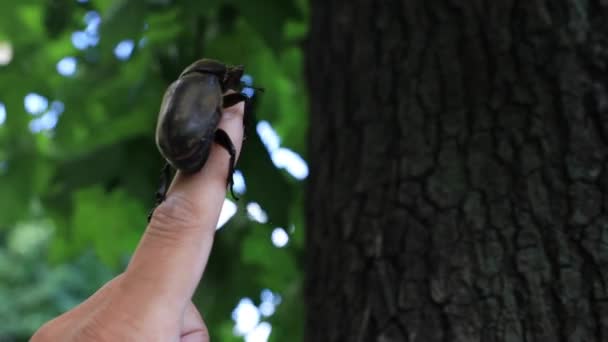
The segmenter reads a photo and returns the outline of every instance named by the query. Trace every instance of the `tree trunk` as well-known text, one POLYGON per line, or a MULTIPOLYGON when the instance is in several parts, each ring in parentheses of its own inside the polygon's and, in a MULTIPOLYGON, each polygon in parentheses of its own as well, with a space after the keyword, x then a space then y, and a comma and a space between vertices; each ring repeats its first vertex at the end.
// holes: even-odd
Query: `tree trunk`
POLYGON ((307 205, 307 341, 510 341, 608 341, 608 0, 556 0, 440 1, 436 0, 340 1, 313 0, 307 71, 312 103, 309 148, 311 173, 307 205))

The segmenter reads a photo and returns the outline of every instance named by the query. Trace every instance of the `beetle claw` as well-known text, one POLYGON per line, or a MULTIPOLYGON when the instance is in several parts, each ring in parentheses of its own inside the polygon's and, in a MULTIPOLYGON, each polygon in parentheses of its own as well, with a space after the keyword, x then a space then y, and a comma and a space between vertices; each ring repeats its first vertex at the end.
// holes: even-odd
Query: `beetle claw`
POLYGON ((239 199, 234 192, 234 186, 233 175, 235 170, 236 154, 236 150, 233 143, 228 135, 225 131, 221 129, 217 129, 215 133, 215 142, 226 149, 230 156, 230 163, 228 175, 227 179, 227 183, 230 189, 231 196, 236 200, 239 199))
POLYGON ((248 85, 247 85, 243 83, 242 86, 244 88, 250 88, 256 91, 257 92, 263 92, 261 93, 265 92, 265 88, 261 87, 256 87, 248 85))
POLYGON ((156 193, 155 198, 155 203, 153 209, 149 212, 148 217, 148 222, 151 220, 154 210, 165 200, 167 191, 168 191, 168 187, 171 181, 171 169, 170 164, 166 163, 161 170, 161 173, 159 187, 156 193))

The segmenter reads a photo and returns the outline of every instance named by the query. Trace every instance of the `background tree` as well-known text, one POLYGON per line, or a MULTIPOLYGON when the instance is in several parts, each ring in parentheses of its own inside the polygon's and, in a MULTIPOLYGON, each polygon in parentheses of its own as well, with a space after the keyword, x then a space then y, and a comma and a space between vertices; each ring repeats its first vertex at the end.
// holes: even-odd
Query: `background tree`
POLYGON ((306 177, 305 164, 297 157, 304 154, 307 98, 301 74, 302 54, 298 44, 306 33, 307 7, 304 1, 174 0, 4 0, 0 2, 0 303, 0 341, 24 341, 45 321, 80 302, 111 277, 122 270, 146 223, 146 214, 152 205, 162 161, 153 141, 154 127, 164 89, 188 64, 202 57, 215 58, 233 64, 244 64, 255 85, 266 88, 265 96, 255 96, 247 141, 238 167, 245 179, 240 201, 224 207, 237 213, 217 235, 214 256, 196 299, 215 340, 226 341, 243 340, 236 335, 265 335, 272 323, 271 339, 280 341, 299 339, 302 317, 300 257, 303 238, 302 179, 306 177), (262 141, 255 132, 257 122, 263 135, 262 141))
POLYGON ((306 341, 602 341, 608 340, 607 280, 608 276, 608 68, 608 4, 604 1, 561 0, 557 1, 312 1, 307 66, 311 103, 309 150, 311 169, 307 207, 306 341))

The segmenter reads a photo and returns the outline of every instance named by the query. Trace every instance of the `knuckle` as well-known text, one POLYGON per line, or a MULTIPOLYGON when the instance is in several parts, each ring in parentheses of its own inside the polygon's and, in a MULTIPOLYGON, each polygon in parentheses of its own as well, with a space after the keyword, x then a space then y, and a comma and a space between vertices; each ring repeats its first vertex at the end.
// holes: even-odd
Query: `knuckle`
POLYGON ((119 340, 125 337, 124 334, 118 334, 113 331, 114 327, 108 326, 104 326, 100 321, 100 320, 93 317, 86 322, 79 331, 77 335, 76 341, 89 341, 106 342, 119 340))
POLYGON ((197 206, 191 200, 180 194, 174 193, 169 196, 154 210, 148 227, 151 234, 155 234, 167 238, 175 237, 176 232, 195 228, 200 224, 200 220, 197 214, 197 206))
POLYGON ((107 338, 103 332, 104 331, 108 331, 104 329, 100 329, 101 327, 97 319, 90 319, 87 323, 83 325, 77 335, 77 340, 88 341, 107 341, 107 338))
POLYGON ((188 337, 193 339, 193 341, 196 336, 195 340, 196 340, 204 342, 209 342, 210 340, 210 335, 207 329, 205 328, 201 328, 201 329, 191 332, 186 335, 181 337, 188 337))
POLYGON ((210 336, 209 332, 207 328, 202 328, 199 332, 201 336, 201 340, 204 341, 210 341, 210 336))
POLYGON ((140 325, 136 324, 135 320, 133 316, 128 316, 112 307, 106 307, 99 312, 88 319, 83 323, 76 335, 76 341, 95 341, 100 342, 123 341, 130 341, 137 340, 137 336, 142 336, 145 331, 140 325))

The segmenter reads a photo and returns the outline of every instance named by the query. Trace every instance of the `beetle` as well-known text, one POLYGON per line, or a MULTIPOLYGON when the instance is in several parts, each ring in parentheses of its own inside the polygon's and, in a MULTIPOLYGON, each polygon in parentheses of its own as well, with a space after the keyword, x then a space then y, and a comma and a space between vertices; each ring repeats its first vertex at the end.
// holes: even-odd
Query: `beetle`
MULTIPOLYGON (((195 173, 203 167, 208 158, 212 144, 216 143, 226 149, 230 156, 230 163, 227 180, 232 196, 236 198, 233 189, 233 177, 236 155, 236 150, 228 134, 218 126, 220 121, 223 109, 248 100, 248 97, 240 93, 243 87, 241 80, 244 70, 243 65, 229 66, 213 59, 201 59, 189 65, 167 89, 163 97, 159 113, 155 136, 156 145, 167 163, 162 169, 160 185, 156 195, 155 208, 164 200, 171 180, 171 167, 187 174, 195 173), (222 95, 230 89, 237 92, 226 95, 222 95)), ((153 210, 148 217, 150 221, 153 210)))

